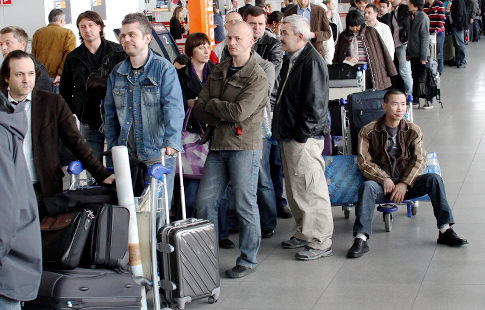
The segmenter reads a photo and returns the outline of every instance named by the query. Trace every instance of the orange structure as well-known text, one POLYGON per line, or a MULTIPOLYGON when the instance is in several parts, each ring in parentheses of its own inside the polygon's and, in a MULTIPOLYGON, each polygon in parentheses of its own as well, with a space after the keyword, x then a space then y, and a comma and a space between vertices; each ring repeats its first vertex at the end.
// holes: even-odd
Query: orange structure
POLYGON ((215 46, 214 27, 213 8, 213 4, 212 0, 190 0, 187 5, 188 9, 189 21, 189 32, 192 33, 201 32, 206 34, 209 38, 211 43, 211 47, 215 46))

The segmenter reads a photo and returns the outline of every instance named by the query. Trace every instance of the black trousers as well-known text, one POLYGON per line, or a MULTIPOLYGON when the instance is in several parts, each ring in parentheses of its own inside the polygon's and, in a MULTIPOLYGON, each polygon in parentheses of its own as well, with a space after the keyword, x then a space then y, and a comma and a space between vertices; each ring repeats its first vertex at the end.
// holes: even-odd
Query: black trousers
POLYGON ((426 80, 426 65, 421 63, 419 58, 416 58, 412 57, 411 59, 410 57, 412 75, 413 81, 413 96, 417 101, 418 95, 417 97, 418 91, 419 83, 424 83, 426 80))

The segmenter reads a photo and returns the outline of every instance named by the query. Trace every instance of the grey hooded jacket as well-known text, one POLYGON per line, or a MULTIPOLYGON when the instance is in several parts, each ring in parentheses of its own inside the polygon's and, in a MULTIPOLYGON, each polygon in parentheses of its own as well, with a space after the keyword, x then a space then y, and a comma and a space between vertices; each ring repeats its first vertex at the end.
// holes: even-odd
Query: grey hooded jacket
POLYGON ((22 145, 24 137, 27 131, 27 121, 24 111, 25 103, 20 103, 14 112, 10 107, 4 95, 0 93, 0 170, 2 174, 0 182, 0 295, 14 300, 23 301, 35 299, 37 295, 41 274, 41 263, 42 257, 40 231, 37 202, 25 160, 22 145))

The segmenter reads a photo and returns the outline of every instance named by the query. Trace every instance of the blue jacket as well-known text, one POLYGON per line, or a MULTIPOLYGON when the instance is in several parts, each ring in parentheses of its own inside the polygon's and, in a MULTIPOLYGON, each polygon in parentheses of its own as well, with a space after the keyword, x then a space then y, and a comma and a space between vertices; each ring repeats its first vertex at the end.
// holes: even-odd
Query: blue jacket
POLYGON ((160 157, 160 148, 171 147, 182 151, 181 133, 185 114, 182 93, 176 70, 167 60, 155 54, 150 50, 148 59, 143 71, 135 78, 131 66, 130 60, 127 59, 115 66, 109 77, 105 101, 105 134, 109 150, 112 146, 127 145, 129 132, 134 119, 134 123, 138 159, 144 161, 160 157))

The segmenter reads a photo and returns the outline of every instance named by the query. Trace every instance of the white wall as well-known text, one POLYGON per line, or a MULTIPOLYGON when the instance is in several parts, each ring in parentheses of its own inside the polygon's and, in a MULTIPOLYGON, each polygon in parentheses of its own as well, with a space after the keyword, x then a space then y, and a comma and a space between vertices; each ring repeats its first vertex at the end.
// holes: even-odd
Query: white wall
MULTIPOLYGON (((8 6, 0 6, 0 29, 6 26, 13 25, 19 26, 25 29, 31 39, 35 31, 40 28, 45 26, 48 22, 47 17, 49 13, 54 7, 54 0, 12 0, 12 5, 8 6)), ((113 29, 121 27, 121 22, 124 16, 129 13, 142 12, 144 8, 140 8, 141 1, 125 0, 104 0, 106 3, 107 19, 103 21, 106 23, 105 36, 107 39, 115 41, 116 39, 113 33, 113 29)), ((72 30, 76 35, 78 46, 79 44, 78 31, 75 23, 78 15, 87 10, 91 10, 91 0, 71 0, 71 14, 73 23, 65 26, 72 30)))
POLYGON ((47 19, 44 10, 44 1, 40 0, 13 0, 11 5, 5 6, 0 6, 0 29, 6 26, 10 26, 12 25, 19 26, 25 29, 30 36, 39 28, 45 26, 44 19, 47 19))

